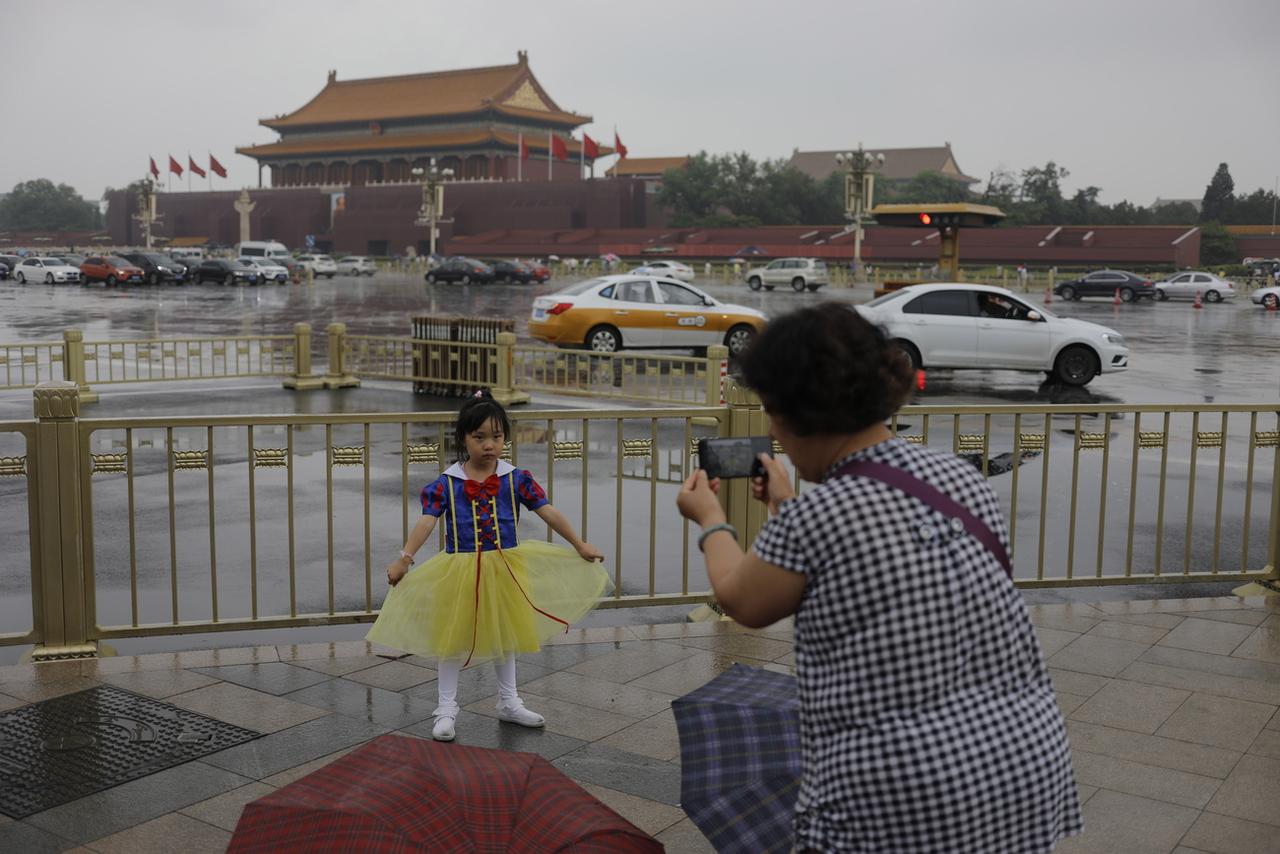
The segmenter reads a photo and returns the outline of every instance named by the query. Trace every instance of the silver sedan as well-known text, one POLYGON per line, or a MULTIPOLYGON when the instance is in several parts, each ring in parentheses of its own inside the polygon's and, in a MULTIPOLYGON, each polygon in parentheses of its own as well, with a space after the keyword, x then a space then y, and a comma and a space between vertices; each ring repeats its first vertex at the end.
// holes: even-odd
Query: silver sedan
POLYGON ((1187 271, 1170 276, 1167 280, 1155 282, 1156 300, 1185 299, 1194 299, 1198 292, 1205 302, 1215 303, 1236 298, 1236 290, 1233 283, 1211 273, 1200 271, 1187 271))

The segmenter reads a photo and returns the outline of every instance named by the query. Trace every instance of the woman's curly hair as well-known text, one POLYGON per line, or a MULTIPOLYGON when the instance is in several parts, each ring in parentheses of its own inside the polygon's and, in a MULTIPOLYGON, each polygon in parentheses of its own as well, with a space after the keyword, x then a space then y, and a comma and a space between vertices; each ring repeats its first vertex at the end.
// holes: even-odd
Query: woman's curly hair
POLYGON ((909 398, 914 377, 910 357, 880 329, 848 304, 828 302, 789 313, 773 320, 739 360, 744 382, 758 394, 767 410, 784 418, 788 427, 798 435, 851 434, 889 418, 909 398))

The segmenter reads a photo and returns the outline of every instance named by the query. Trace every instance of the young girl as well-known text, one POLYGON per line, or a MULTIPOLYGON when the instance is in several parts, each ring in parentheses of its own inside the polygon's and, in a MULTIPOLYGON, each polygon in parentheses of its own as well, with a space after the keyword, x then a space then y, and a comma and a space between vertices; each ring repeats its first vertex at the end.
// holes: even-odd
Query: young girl
POLYGON ((438 696, 433 737, 446 742, 454 739, 459 671, 471 662, 493 660, 499 684, 498 718, 527 727, 542 727, 545 718, 525 708, 516 691, 515 654, 539 651, 541 643, 585 615, 612 586, 598 549, 580 539, 566 517, 549 504, 544 492, 529 473, 499 459, 511 430, 507 412, 484 390, 464 402, 454 428, 461 459, 421 491, 423 515, 411 531, 398 560, 386 568, 391 589, 367 637, 371 642, 438 659, 438 696), (519 542, 516 527, 520 505, 536 513, 577 552, 538 541, 519 542), (445 523, 445 551, 410 571, 415 553, 427 540, 441 516, 445 523))

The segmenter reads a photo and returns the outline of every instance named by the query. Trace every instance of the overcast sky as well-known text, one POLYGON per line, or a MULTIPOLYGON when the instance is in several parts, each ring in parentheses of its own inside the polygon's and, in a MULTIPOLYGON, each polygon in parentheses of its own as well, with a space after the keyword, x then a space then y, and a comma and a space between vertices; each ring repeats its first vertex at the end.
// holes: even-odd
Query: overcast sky
POLYGON ((234 148, 277 138, 257 120, 299 108, 323 87, 329 68, 345 79, 511 63, 524 48, 536 76, 560 107, 595 117, 587 133, 609 142, 615 125, 633 157, 744 150, 759 158, 788 157, 793 150, 927 146, 950 142, 962 171, 985 180, 993 169, 1019 170, 1052 159, 1071 171, 1065 189, 1098 185, 1106 202, 1200 197, 1218 162, 1228 162, 1238 191, 1272 187, 1280 170, 1280 0, 931 0, 836 0, 832 2, 719 0, 569 3, 540 0, 466 2, 167 0, 4 0, 0 100, 4 105, 0 191, 38 176, 71 184, 88 198, 142 176, 150 154, 163 168, 170 152, 185 165, 188 150, 201 164, 209 150, 229 169, 230 179, 214 186, 256 185, 257 169, 234 148))

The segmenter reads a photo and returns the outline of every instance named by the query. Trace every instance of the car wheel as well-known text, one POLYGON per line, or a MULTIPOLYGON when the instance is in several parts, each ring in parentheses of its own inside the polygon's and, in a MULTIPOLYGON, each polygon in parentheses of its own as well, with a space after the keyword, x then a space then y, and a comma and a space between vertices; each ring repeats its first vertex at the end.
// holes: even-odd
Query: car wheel
POLYGON ((149 275, 148 280, 149 284, 154 285, 158 285, 160 281, 159 273, 153 272, 149 275))
POLYGON ((24 273, 20 271, 15 276, 16 281, 20 284, 25 284, 26 282, 24 273))
POLYGON ((1134 301, 1136 297, 1135 291, 1131 288, 1125 287, 1120 290, 1120 297, 1122 302, 1129 303, 1134 301))
POLYGON ((233 274, 228 274, 224 280, 224 285, 231 286, 235 284, 235 278, 233 274))
POLYGON ((54 283, 53 276, 51 273, 47 273, 45 279, 45 283, 50 285, 54 283))
POLYGON ((762 286, 762 280, 757 276, 753 276, 748 281, 748 285, 752 291, 759 291, 762 286))
POLYGON ((436 277, 434 273, 426 273, 425 280, 429 283, 434 284, 436 281, 436 277))
POLYGON ((740 356, 750 345, 756 336, 756 330, 748 324, 741 324, 731 328, 725 339, 725 346, 729 349, 731 356, 740 356))
POLYGON ((609 326, 598 326, 591 329, 588 333, 585 340, 586 347, 593 352, 608 353, 617 352, 621 346, 621 339, 617 330, 609 326))
POLYGON ((770 285, 766 285, 764 290, 772 292, 775 288, 775 286, 770 285))
POLYGON ((1280 296, 1274 294, 1264 295, 1263 302, 1264 307, 1272 309, 1276 308, 1280 308, 1280 296))
POLYGON ((804 279, 800 277, 797 277, 792 280, 791 284, 795 292, 803 292, 805 289, 805 283, 804 279))
POLYGON ((1217 290, 1209 290, 1205 295, 1205 301, 1212 303, 1217 303, 1222 301, 1222 296, 1217 290))
POLYGON ((820 284, 808 284, 807 289, 811 292, 817 292, 821 286, 820 284))
POLYGON ((1054 375, 1058 380, 1067 385, 1074 386, 1083 386, 1089 383, 1099 370, 1098 358, 1092 350, 1083 346, 1076 345, 1064 349, 1055 362, 1054 375))
POLYGON ((1169 297, 1167 293, 1164 289, 1156 289, 1155 298, 1159 301, 1168 301, 1169 297))
POLYGON ((1076 291, 1074 287, 1068 285, 1062 287, 1059 296, 1065 301, 1073 301, 1076 297, 1076 291))
POLYGON ((472 280, 470 276, 464 274, 461 278, 461 284, 466 285, 470 284, 472 280))
POLYGON ((909 342, 899 339, 896 342, 899 347, 907 356, 910 361, 912 373, 914 373, 922 368, 922 361, 919 349, 909 342))
POLYGON ((327 278, 331 280, 333 279, 335 274, 331 273, 327 275, 327 278))
POLYGON ((117 284, 117 280, 114 274, 110 274, 106 279, 106 283, 108 287, 113 287, 117 284))

